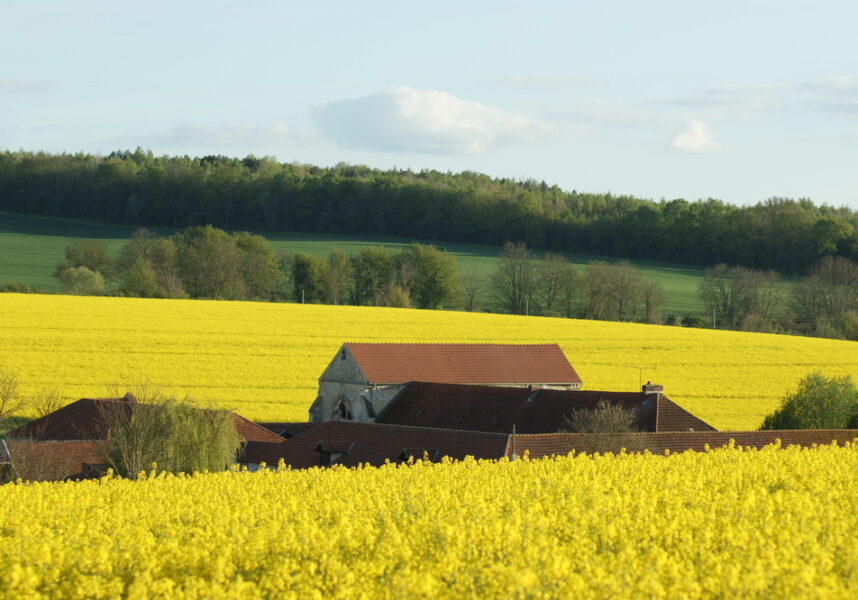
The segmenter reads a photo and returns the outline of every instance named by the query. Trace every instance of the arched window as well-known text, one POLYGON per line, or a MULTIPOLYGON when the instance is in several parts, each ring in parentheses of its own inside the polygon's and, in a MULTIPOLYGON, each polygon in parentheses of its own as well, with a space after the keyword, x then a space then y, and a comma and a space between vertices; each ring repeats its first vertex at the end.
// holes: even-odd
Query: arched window
POLYGON ((350 403, 346 397, 342 396, 337 401, 334 407, 332 416, 334 420, 353 420, 353 416, 350 403))

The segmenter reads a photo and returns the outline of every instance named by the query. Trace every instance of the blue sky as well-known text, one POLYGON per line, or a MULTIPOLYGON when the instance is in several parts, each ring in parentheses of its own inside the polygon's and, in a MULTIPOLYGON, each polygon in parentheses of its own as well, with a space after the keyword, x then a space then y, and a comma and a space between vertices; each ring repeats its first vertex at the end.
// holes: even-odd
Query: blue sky
POLYGON ((858 206, 858 2, 788 1, 500 2, 221 2, 159 2, 0 0, 0 148, 101 153, 140 146, 161 154, 272 155, 283 161, 330 165, 342 162, 413 169, 472 170, 498 176, 544 180, 570 190, 627 194, 653 198, 715 198, 746 205, 772 196, 809 197, 819 203, 858 206))

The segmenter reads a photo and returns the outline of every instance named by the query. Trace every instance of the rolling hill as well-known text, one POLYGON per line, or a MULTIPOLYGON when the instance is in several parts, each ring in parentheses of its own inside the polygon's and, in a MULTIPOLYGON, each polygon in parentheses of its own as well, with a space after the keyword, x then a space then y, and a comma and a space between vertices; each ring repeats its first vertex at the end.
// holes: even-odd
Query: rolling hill
MULTIPOLYGON (((55 265, 63 259, 64 247, 80 239, 97 239, 103 241, 112 253, 117 253, 134 231, 133 227, 72 219, 34 216, 0 212, 0 285, 12 282, 20 282, 47 291, 59 291, 59 284, 52 275, 55 265)), ((323 256, 335 247, 354 253, 362 246, 375 245, 398 249, 415 241, 431 242, 454 255, 458 262, 461 273, 477 273, 485 277, 496 268, 500 248, 473 244, 458 244, 398 238, 351 236, 347 235, 282 233, 265 235, 277 249, 287 253, 304 252, 323 256)), ((659 282, 665 289, 668 298, 664 314, 682 314, 700 312, 702 305, 696 291, 704 270, 698 267, 647 261, 631 261, 641 269, 645 279, 659 282)), ((581 270, 592 260, 615 260, 604 257, 568 254, 567 259, 581 270)), ((172 230, 160 229, 159 233, 169 236, 172 230)))

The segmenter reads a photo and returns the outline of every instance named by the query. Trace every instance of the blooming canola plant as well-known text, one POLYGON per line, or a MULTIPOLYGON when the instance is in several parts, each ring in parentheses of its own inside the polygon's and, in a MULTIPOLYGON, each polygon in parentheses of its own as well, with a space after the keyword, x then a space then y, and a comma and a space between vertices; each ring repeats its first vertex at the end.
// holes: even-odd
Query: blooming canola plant
POLYGON ((858 343, 845 341, 637 324, 491 314, 361 307, 210 301, 0 294, 0 363, 16 372, 27 393, 41 387, 58 387, 67 402, 100 395, 126 382, 149 381, 168 388, 171 392, 233 410, 251 419, 266 421, 304 421, 317 392, 317 378, 344 341, 383 342, 558 343, 589 389, 637 391, 647 379, 661 383, 670 399, 721 430, 756 428, 803 376, 816 369, 828 375, 858 375, 858 343))

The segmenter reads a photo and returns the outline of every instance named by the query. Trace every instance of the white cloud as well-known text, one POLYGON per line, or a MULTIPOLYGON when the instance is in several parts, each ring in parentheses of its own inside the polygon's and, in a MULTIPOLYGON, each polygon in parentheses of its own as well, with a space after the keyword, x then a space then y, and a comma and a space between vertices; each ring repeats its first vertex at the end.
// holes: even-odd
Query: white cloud
POLYGON ((670 149, 686 152, 699 153, 709 153, 720 152, 725 149, 714 140, 712 133, 706 123, 698 119, 689 121, 686 129, 675 134, 669 145, 670 149))
POLYGON ((324 135, 344 146, 387 152, 410 152, 436 154, 479 154, 500 146, 550 137, 553 133, 546 124, 474 102, 461 99, 444 92, 432 90, 417 90, 403 86, 389 88, 386 92, 358 98, 326 103, 316 108, 313 116, 324 135))

